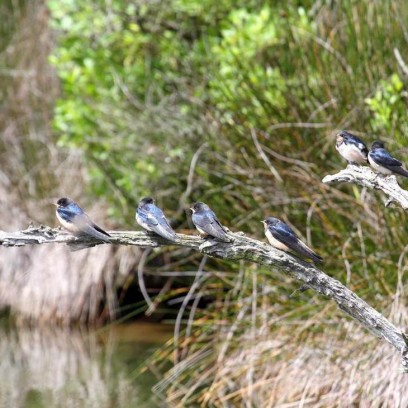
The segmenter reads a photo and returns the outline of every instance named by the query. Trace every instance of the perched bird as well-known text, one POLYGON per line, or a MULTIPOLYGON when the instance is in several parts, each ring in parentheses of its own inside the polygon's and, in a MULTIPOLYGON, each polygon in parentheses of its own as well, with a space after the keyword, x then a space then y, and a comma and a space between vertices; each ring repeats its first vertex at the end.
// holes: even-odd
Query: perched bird
POLYGON ((340 154, 344 158, 351 164, 367 164, 368 149, 365 143, 361 139, 354 135, 343 130, 337 134, 336 141, 336 149, 340 154))
POLYGON ((230 242, 226 229, 222 225, 214 213, 209 206, 202 202, 196 202, 191 209, 193 213, 192 216, 192 221, 197 229, 201 234, 210 236, 216 238, 221 241, 226 242, 230 242))
POLYGON ((263 222, 265 229, 265 235, 272 246, 278 249, 285 251, 292 250, 303 256, 311 259, 315 262, 322 262, 323 259, 299 239, 295 232, 288 225, 276 218, 272 217, 267 217, 263 222))
POLYGON ((391 155, 384 147, 384 143, 380 141, 375 141, 372 145, 371 149, 368 155, 368 160, 371 166, 377 171, 385 175, 389 175, 395 173, 403 176, 408 177, 408 171, 403 168, 401 162, 393 157, 391 155))
POLYGON ((162 210, 155 205, 152 197, 146 197, 141 199, 136 210, 136 215, 135 217, 138 224, 148 231, 153 232, 168 240, 173 241, 177 241, 177 236, 175 232, 171 227, 164 214, 162 210))
POLYGON ((84 211, 73 200, 64 197, 59 199, 56 204, 57 208, 56 213, 57 218, 62 226, 74 235, 89 235, 106 242, 110 242, 108 233, 94 223, 84 211))

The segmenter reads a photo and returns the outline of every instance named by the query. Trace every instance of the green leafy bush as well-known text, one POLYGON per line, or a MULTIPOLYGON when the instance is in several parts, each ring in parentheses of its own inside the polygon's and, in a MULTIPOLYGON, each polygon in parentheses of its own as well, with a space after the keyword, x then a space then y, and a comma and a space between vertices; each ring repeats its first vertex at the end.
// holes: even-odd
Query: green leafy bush
POLYGON ((370 122, 375 132, 381 134, 388 136, 394 136, 400 144, 407 141, 408 127, 407 107, 408 109, 407 98, 408 94, 402 81, 398 74, 393 74, 389 78, 380 81, 373 97, 367 98, 366 102, 373 114, 370 122))

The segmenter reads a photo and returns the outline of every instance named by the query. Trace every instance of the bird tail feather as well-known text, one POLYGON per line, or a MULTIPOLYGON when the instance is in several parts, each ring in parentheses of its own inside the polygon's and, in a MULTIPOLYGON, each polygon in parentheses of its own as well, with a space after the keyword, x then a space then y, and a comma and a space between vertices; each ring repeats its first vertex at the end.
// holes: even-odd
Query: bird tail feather
POLYGON ((323 258, 320 256, 305 244, 301 241, 299 239, 299 248, 301 248, 300 252, 305 256, 311 259, 316 263, 319 263, 323 262, 323 258))
POLYGON ((154 228, 153 229, 157 234, 170 241, 177 241, 178 238, 177 237, 176 233, 172 230, 170 226, 167 226, 159 224, 154 228))
POLYGON ((393 170, 392 171, 402 176, 407 177, 408 177, 408 171, 406 170, 402 167, 395 167, 391 169, 393 170))

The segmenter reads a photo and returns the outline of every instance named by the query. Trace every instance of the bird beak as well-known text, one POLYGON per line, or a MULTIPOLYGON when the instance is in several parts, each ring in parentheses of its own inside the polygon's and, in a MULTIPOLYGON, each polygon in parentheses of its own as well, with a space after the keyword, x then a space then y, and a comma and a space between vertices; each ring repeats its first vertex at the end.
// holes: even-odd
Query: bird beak
POLYGON ((196 211, 192 208, 189 209, 194 213, 196 211))

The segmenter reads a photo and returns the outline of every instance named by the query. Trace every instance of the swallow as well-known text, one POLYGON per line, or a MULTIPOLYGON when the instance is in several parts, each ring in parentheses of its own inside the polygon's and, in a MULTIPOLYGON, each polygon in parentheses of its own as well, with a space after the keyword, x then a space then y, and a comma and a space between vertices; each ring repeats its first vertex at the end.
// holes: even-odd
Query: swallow
POLYGON ((265 234, 270 244, 274 247, 281 250, 286 251, 292 250, 305 257, 312 259, 316 263, 321 262, 324 260, 297 237, 296 233, 288 225, 276 218, 272 217, 269 217, 262 221, 265 228, 265 234))
POLYGON ((106 242, 110 242, 110 235, 105 231, 94 223, 78 204, 68 198, 64 197, 59 199, 56 204, 57 208, 56 213, 57 218, 63 227, 74 235, 88 235, 103 241, 106 242))
POLYGON ((154 204, 154 199, 150 197, 146 197, 141 199, 139 203, 137 208, 135 217, 138 224, 148 231, 153 232, 162 237, 170 241, 177 241, 177 236, 175 232, 171 227, 164 214, 163 211, 154 204))
POLYGON ((206 236, 210 236, 224 242, 230 242, 230 239, 227 234, 227 230, 222 225, 214 213, 209 206, 204 203, 200 202, 196 202, 191 209, 193 213, 192 216, 192 221, 195 226, 200 233, 206 236))
POLYGON ((368 155, 368 149, 365 143, 361 139, 354 135, 343 130, 337 134, 336 141, 336 149, 342 157, 346 159, 348 163, 353 164, 366 164, 368 155))
POLYGON ((401 162, 393 157, 391 155, 384 147, 384 143, 380 141, 375 141, 372 145, 370 151, 368 155, 368 160, 370 164, 375 170, 384 175, 398 174, 408 178, 408 171, 403 168, 401 162))

